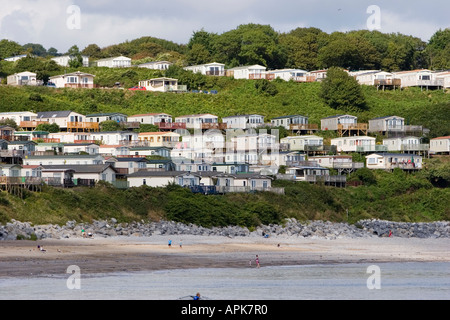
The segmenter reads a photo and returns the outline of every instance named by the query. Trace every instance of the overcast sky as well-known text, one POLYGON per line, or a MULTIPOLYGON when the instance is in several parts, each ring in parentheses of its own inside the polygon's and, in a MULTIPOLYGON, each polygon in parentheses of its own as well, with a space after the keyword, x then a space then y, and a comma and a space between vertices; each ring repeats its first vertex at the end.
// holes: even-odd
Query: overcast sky
POLYGON ((318 0, 314 1, 294 0, 180 0, 163 1, 129 0, 123 1, 107 0, 0 0, 0 39, 7 39, 15 41, 22 45, 28 43, 40 43, 46 48, 54 47, 64 54, 75 43, 81 50, 93 42, 102 47, 146 36, 151 36, 186 44, 194 32, 203 29, 209 32, 221 33, 234 29, 241 24, 254 23, 271 25, 277 32, 288 32, 298 27, 317 27, 328 33, 335 31, 345 31, 365 29, 375 21, 380 21, 380 31, 384 33, 398 32, 418 37, 426 41, 438 30, 450 27, 450 0, 388 0, 318 0), (367 12, 370 5, 377 5, 380 13, 379 20, 374 20, 374 11, 367 12))

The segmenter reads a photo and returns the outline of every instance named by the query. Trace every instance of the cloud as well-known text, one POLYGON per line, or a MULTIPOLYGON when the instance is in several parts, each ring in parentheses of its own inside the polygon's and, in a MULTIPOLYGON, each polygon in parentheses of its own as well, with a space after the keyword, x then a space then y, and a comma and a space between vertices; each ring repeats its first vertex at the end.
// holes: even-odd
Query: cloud
POLYGON ((366 22, 369 17, 366 11, 369 5, 376 4, 381 8, 382 19, 381 32, 398 32, 419 37, 426 40, 440 28, 448 27, 449 22, 447 13, 450 9, 448 0, 437 0, 433 6, 425 6, 418 0, 409 0, 407 8, 401 1, 383 0, 363 0, 359 1, 349 0, 325 0, 317 1, 295 0, 198 0, 194 1, 180 0, 173 0, 169 3, 161 1, 145 1, 129 0, 125 2, 116 0, 0 0, 0 38, 7 38, 23 44, 30 42, 43 44, 46 48, 55 47, 62 53, 76 43, 81 49, 94 42, 102 47, 145 36, 150 36, 187 44, 193 32, 204 28, 207 32, 221 33, 234 29, 241 24, 251 23, 270 24, 276 31, 287 32, 299 27, 317 27, 326 32, 358 30, 367 28, 366 22), (79 6, 81 13, 81 29, 71 29, 67 27, 67 21, 70 17, 66 10, 72 4, 79 6))
POLYGON ((381 10, 381 32, 386 33, 395 33, 399 32, 408 35, 413 35, 420 38, 424 41, 428 41, 431 37, 438 29, 443 28, 439 24, 434 22, 434 20, 425 19, 423 20, 408 14, 399 14, 386 10, 381 10))

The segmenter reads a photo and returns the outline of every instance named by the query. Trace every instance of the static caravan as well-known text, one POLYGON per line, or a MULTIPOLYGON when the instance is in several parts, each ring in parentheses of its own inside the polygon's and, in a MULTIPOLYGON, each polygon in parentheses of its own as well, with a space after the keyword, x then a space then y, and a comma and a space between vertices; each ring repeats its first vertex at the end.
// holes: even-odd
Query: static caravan
POLYGON ((370 169, 377 169, 392 170, 398 168, 405 170, 417 170, 422 168, 423 160, 421 156, 409 154, 385 153, 377 153, 366 156, 366 167, 370 169))
POLYGON ((385 117, 381 117, 370 120, 369 121, 369 132, 376 132, 385 133, 389 132, 404 133, 405 131, 405 119, 401 117, 395 116, 387 116, 385 117))
POLYGON ((209 63, 205 64, 190 66, 183 68, 188 71, 192 71, 194 73, 199 73, 204 75, 219 76, 225 76, 225 65, 221 63, 213 62, 214 63, 209 63))
POLYGON ((442 137, 439 137, 431 140, 430 143, 430 153, 435 154, 450 154, 450 136, 446 136, 442 137))
POLYGON ((97 60, 97 66, 99 67, 118 68, 122 68, 131 67, 131 63, 132 59, 127 57, 121 56, 117 56, 119 57, 114 57, 97 60))
POLYGON ((253 65, 251 66, 245 66, 237 67, 230 69, 227 70, 227 76, 230 76, 235 78, 236 79, 249 79, 253 80, 262 79, 266 79, 266 72, 267 68, 263 66, 259 65, 253 65))
POLYGON ((336 138, 331 140, 331 145, 337 146, 337 152, 368 152, 372 151, 372 152, 376 150, 376 138, 367 136, 353 136, 351 137, 346 137, 336 138))
POLYGON ((321 119, 321 130, 324 131, 332 130, 336 131, 339 129, 339 125, 343 125, 344 127, 357 125, 357 119, 359 119, 355 116, 349 115, 337 115, 321 119))
POLYGON ((227 127, 231 129, 244 129, 257 128, 263 126, 264 126, 264 116, 256 114, 251 114, 247 115, 242 115, 230 116, 222 118, 223 123, 227 124, 227 127))

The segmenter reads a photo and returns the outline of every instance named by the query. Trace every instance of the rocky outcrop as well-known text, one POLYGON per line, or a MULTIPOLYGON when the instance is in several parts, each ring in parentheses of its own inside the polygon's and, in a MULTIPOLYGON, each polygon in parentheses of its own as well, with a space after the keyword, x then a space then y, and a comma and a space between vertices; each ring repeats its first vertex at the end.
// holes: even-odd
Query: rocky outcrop
POLYGON ((64 226, 54 225, 39 225, 35 226, 27 222, 12 221, 4 225, 0 225, 0 240, 35 239, 33 240, 52 239, 62 239, 79 238, 84 236, 92 236, 105 238, 122 236, 127 237, 150 237, 154 235, 190 235, 236 237, 294 237, 331 239, 348 238, 393 237, 410 238, 450 238, 450 222, 414 223, 404 223, 375 220, 363 220, 353 225, 345 223, 335 223, 319 221, 301 222, 294 219, 287 219, 284 225, 276 225, 262 226, 253 231, 237 226, 206 228, 199 226, 166 221, 154 222, 147 222, 119 223, 115 218, 107 221, 96 221, 80 224, 73 221, 67 222, 64 226))

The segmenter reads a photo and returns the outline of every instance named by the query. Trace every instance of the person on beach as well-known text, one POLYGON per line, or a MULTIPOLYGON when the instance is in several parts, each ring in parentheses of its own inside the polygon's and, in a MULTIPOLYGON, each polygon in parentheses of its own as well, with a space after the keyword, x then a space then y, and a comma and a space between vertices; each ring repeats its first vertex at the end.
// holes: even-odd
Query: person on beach
POLYGON ((46 251, 42 246, 38 245, 37 248, 42 252, 46 252, 46 251))
POLYGON ((172 240, 169 239, 168 244, 169 249, 170 248, 172 244, 172 240))
POLYGON ((260 263, 258 255, 256 255, 256 259, 255 260, 257 268, 260 268, 260 263))
POLYGON ((180 240, 179 245, 181 249, 182 247, 182 240, 180 240))

